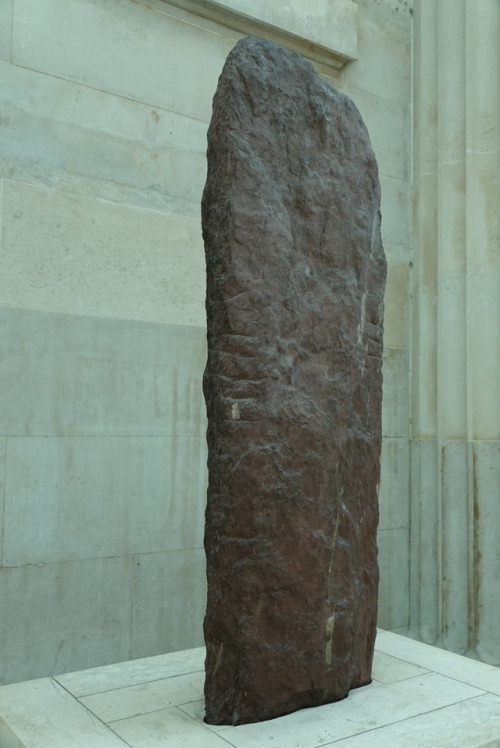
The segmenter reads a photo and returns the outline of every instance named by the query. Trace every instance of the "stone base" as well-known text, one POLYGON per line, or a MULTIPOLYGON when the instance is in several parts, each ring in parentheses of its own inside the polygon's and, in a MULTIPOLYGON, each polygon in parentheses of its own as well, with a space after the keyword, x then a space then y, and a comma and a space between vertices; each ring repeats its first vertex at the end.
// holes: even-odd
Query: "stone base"
POLYGON ((250 748, 269 744, 276 748, 380 748, 405 748, 412 745, 422 748, 481 748, 500 746, 500 669, 435 648, 389 632, 379 631, 376 644, 372 684, 355 690, 342 702, 304 710, 270 721, 236 727, 206 725, 203 721, 204 648, 191 650, 0 687, 0 748, 173 748, 228 748, 250 748))

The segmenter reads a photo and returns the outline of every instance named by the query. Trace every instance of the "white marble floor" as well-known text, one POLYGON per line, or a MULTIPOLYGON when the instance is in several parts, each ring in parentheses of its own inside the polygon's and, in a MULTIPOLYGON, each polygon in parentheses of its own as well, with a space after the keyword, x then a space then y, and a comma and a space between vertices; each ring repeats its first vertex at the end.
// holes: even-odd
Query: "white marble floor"
POLYGON ((345 701, 313 709, 306 709, 281 718, 261 723, 236 727, 214 727, 203 724, 203 648, 191 650, 0 687, 0 748, 198 748, 260 748, 268 745, 273 748, 406 748, 410 745, 422 748, 500 748, 500 669, 470 660, 382 630, 377 636, 372 685, 352 691, 345 701))

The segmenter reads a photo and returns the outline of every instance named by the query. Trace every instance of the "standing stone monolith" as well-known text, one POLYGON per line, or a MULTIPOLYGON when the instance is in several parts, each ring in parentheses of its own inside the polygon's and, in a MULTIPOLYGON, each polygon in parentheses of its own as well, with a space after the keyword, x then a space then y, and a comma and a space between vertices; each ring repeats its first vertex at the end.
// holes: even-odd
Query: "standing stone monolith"
POLYGON ((380 237, 380 192, 376 162, 362 118, 351 100, 328 85, 301 56, 274 43, 254 38, 241 39, 228 57, 215 95, 208 137, 208 174, 202 208, 207 274, 208 359, 203 382, 208 414, 208 456, 209 478, 205 539, 209 596, 204 628, 207 651, 205 693, 207 723, 234 725, 273 718, 299 709, 343 699, 352 688, 370 683, 377 608, 378 573, 376 539, 381 432, 383 292, 387 267, 380 237))

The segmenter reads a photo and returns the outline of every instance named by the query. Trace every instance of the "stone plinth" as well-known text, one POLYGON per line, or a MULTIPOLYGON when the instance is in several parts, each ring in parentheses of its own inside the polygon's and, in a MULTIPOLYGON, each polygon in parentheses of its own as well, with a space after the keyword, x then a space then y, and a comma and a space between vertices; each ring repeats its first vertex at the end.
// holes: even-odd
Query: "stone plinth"
POLYGON ((362 119, 351 101, 325 83, 301 57, 271 42, 248 37, 235 45, 219 81, 208 138, 208 176, 203 199, 203 225, 207 264, 208 359, 204 381, 208 415, 209 481, 205 539, 209 596, 204 630, 207 648, 206 721, 237 724, 268 719, 302 708, 343 699, 351 689, 370 682, 376 617, 378 576, 376 540, 380 442, 383 290, 386 268, 380 237, 380 195, 376 163, 362 119))

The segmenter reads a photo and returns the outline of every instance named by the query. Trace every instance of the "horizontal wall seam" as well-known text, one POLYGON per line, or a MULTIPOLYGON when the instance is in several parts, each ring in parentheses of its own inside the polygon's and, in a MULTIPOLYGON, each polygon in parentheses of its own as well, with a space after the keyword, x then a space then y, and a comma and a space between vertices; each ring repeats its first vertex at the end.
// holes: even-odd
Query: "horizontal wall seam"
MULTIPOLYGON (((175 7, 232 29, 242 34, 269 38, 298 52, 310 60, 338 72, 342 70, 346 64, 356 59, 355 54, 349 54, 325 47, 311 39, 293 32, 256 16, 252 16, 213 0, 162 0, 175 7)), ((356 29, 356 47, 357 45, 357 27, 356 29)))

